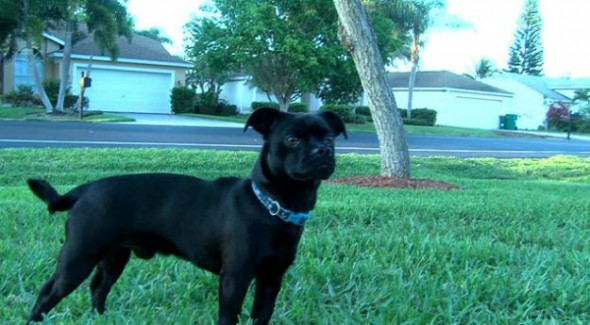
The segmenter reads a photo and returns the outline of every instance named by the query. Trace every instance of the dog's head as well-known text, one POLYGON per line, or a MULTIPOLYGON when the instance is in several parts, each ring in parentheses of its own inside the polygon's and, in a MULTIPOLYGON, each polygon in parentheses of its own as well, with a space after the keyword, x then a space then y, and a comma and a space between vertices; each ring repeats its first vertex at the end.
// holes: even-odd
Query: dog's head
POLYGON ((333 173, 335 168, 334 145, 335 138, 341 134, 346 138, 347 136, 344 123, 337 115, 329 111, 314 113, 286 113, 270 108, 260 108, 254 112, 246 122, 244 131, 251 127, 262 135, 264 139, 264 146, 262 152, 266 165, 274 175, 286 175, 293 180, 306 181, 326 179, 333 173))

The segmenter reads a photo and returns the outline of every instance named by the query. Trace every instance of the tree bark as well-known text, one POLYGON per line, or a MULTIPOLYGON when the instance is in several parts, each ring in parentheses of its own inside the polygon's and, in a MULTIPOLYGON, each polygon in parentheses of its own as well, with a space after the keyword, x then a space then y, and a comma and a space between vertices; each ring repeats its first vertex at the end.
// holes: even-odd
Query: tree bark
POLYGON ((59 90, 58 97, 55 109, 63 112, 64 108, 64 101, 66 93, 67 88, 71 81, 70 69, 71 61, 71 54, 73 45, 72 42, 73 29, 74 25, 72 21, 66 22, 64 45, 64 49, 60 72, 60 77, 59 90))
POLYGON ((410 59, 412 64, 411 69, 409 76, 408 98, 407 111, 407 118, 410 119, 412 118, 413 102, 413 94, 415 86, 416 77, 417 71, 417 67, 419 59, 419 52, 420 48, 418 43, 419 39, 419 35, 414 33, 413 42, 411 52, 411 57, 410 59))
MULTIPOLYGON (((42 102, 46 109, 47 114, 53 113, 53 107, 45 91, 42 80, 37 71, 36 64, 35 56, 31 32, 25 26, 25 39, 27 50, 27 59, 33 78, 34 82, 37 92, 40 97, 42 102)), ((23 17, 26 25, 28 24, 29 16, 29 0, 23 0, 23 17)))
POLYGON ((363 88, 368 98, 369 106, 375 125, 380 144, 381 156, 381 175, 391 177, 410 178, 410 163, 409 154, 402 122, 393 93, 386 80, 383 60, 377 46, 376 37, 367 12, 360 0, 334 0, 339 18, 339 37, 343 45, 351 53, 361 80, 363 88))

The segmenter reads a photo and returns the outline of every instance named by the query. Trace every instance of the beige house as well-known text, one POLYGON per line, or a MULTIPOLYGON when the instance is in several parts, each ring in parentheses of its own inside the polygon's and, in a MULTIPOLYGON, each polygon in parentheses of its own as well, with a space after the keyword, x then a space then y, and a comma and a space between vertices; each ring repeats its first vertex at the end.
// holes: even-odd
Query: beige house
MULTIPOLYGON (((171 55, 158 41, 134 33, 131 42, 121 36, 118 40, 119 52, 118 60, 114 61, 106 53, 102 53, 89 36, 75 43, 73 47, 70 74, 72 79, 71 90, 73 94, 79 94, 80 88, 79 82, 82 72, 86 71, 92 56, 92 68, 90 72, 92 86, 86 89, 85 95, 89 98, 89 109, 113 112, 156 113, 170 114, 170 91, 176 84, 185 85, 186 71, 192 65, 171 55)), ((37 70, 44 80, 59 80, 59 73, 63 58, 63 35, 58 32, 46 32, 40 45, 34 49, 37 59, 37 70)), ((28 50, 22 43, 20 49, 12 58, 0 60, 0 93, 5 94, 24 84, 30 85, 34 84, 26 54, 28 50)))

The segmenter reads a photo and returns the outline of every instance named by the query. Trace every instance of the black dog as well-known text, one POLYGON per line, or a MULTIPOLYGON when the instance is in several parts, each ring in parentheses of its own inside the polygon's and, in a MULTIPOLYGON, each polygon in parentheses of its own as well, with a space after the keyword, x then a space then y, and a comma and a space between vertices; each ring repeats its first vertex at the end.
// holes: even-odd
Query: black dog
POLYGON ((251 317, 257 325, 269 323, 284 274, 294 260, 304 223, 315 206, 318 186, 333 173, 335 167, 334 138, 341 134, 346 135, 344 124, 335 114, 328 112, 309 114, 284 113, 268 108, 261 108, 253 113, 246 123, 244 131, 250 126, 263 135, 264 145, 249 179, 225 178, 209 181, 188 176, 169 174, 150 174, 128 175, 105 178, 79 186, 62 196, 48 183, 41 180, 29 180, 28 184, 33 193, 47 203, 50 212, 70 210, 66 228, 66 236, 54 274, 42 288, 28 322, 39 321, 62 299, 74 290, 97 268, 90 285, 93 306, 100 313, 104 312, 107 295, 123 271, 132 253, 141 258, 150 259, 157 253, 174 255, 185 259, 204 269, 219 275, 219 324, 236 325, 249 284, 255 279, 255 297, 251 317))

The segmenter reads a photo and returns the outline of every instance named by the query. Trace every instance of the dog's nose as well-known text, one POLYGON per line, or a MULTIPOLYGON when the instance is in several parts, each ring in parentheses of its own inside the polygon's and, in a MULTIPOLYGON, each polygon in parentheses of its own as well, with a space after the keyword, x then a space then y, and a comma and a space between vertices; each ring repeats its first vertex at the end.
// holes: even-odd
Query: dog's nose
POLYGON ((320 147, 314 148, 312 151, 312 155, 316 157, 322 157, 328 155, 329 155, 332 153, 332 149, 326 146, 322 146, 320 147))

